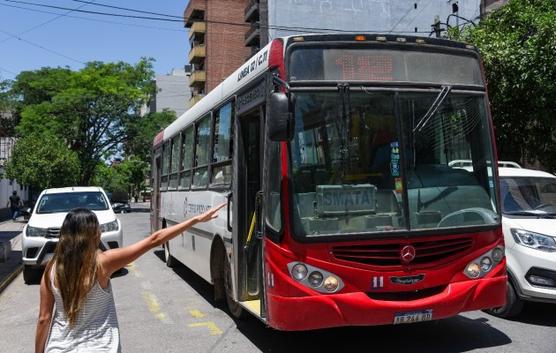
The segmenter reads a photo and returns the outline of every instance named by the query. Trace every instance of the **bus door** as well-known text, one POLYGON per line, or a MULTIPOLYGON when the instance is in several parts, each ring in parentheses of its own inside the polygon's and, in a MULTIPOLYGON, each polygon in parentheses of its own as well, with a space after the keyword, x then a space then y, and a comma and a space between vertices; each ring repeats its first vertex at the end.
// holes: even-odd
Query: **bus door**
POLYGON ((262 273, 261 269, 262 257, 262 243, 260 230, 258 225, 260 218, 261 194, 262 161, 263 151, 262 146, 263 106, 259 105, 243 113, 239 113, 236 123, 236 162, 234 170, 233 194, 236 214, 234 216, 234 239, 238 239, 234 246, 234 254, 237 260, 237 266, 238 300, 251 311, 260 316, 261 312, 260 308, 262 273))
POLYGON ((152 175, 151 192, 151 231, 153 232, 160 229, 160 198, 160 189, 161 167, 161 150, 157 150, 154 154, 153 159, 154 159, 152 175))

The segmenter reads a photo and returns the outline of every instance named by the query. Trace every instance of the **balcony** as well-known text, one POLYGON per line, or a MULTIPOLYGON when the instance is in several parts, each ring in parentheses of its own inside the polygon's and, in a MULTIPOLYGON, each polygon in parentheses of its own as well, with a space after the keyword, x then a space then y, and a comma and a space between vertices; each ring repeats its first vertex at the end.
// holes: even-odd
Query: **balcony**
POLYGON ((197 94, 192 96, 189 101, 189 106, 190 108, 199 102, 204 96, 205 95, 197 94))
POLYGON ((203 36, 206 32, 206 23, 204 22, 194 22, 190 28, 189 31, 189 39, 191 39, 194 35, 203 34, 203 36))
POLYGON ((259 46, 260 44, 260 34, 259 23, 257 22, 252 24, 250 29, 246 32, 245 37, 245 46, 259 46))
POLYGON ((204 45, 198 45, 193 47, 192 47, 189 53, 189 57, 188 58, 190 63, 193 64, 197 64, 203 61, 206 56, 206 52, 205 47, 204 45))
POLYGON ((251 22, 259 20, 259 1, 257 0, 251 0, 245 9, 244 16, 245 22, 251 22))
POLYGON ((189 86, 204 86, 204 85, 206 81, 206 72, 202 70, 198 70, 191 73, 189 81, 189 86))

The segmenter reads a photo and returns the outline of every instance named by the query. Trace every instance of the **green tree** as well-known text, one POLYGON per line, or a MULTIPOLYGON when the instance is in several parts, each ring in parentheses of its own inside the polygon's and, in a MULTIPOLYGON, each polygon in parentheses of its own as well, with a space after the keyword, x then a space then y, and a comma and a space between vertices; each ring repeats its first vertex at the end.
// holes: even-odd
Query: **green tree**
POLYGON ((547 169, 556 171, 556 83, 556 0, 510 0, 507 4, 483 19, 478 26, 456 36, 474 44, 479 48, 484 61, 493 118, 495 123, 499 155, 504 159, 527 161, 539 160, 547 169))
POLYGON ((10 94, 9 89, 11 85, 11 82, 7 80, 0 80, 0 137, 11 137, 15 135, 16 117, 14 113, 14 102, 10 94))
POLYGON ((80 167, 77 154, 69 149, 63 140, 51 134, 33 134, 20 139, 15 144, 12 155, 6 166, 6 176, 11 179, 15 179, 22 184, 40 190, 47 188, 75 185, 78 181, 78 177, 80 173, 80 167))
POLYGON ((94 175, 92 179, 92 184, 94 185, 103 187, 107 192, 116 193, 123 193, 128 194, 129 190, 129 176, 127 172, 124 168, 120 168, 119 164, 108 165, 102 161, 97 167, 94 175))
POLYGON ((118 151, 128 136, 126 127, 139 118, 140 108, 153 91, 152 78, 154 74, 151 60, 143 59, 134 65, 121 62, 111 63, 91 62, 78 72, 63 68, 45 68, 30 72, 24 72, 17 76, 12 88, 12 94, 18 98, 18 112, 22 117, 16 129, 22 137, 36 134, 51 134, 65 141, 69 148, 77 154, 81 173, 78 183, 84 185, 89 185, 97 167, 102 158, 118 151))
POLYGON ((175 111, 165 111, 163 112, 154 112, 130 121, 127 126, 128 138, 125 144, 124 150, 127 155, 133 155, 150 165, 151 152, 154 138, 156 134, 176 119, 175 111))

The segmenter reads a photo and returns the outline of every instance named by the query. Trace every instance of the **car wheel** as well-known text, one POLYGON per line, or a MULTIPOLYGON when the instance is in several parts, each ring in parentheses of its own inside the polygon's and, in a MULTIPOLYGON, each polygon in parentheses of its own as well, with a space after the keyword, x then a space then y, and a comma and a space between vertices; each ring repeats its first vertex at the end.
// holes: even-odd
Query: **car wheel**
POLYGON ((168 267, 172 268, 176 266, 176 262, 175 258, 171 255, 168 241, 167 243, 164 244, 164 256, 165 262, 168 267))
POLYGON ((223 253, 224 259, 224 284, 225 290, 226 304, 231 315, 235 318, 240 320, 246 318, 247 314, 246 312, 238 302, 234 300, 232 293, 232 286, 231 269, 228 257, 225 252, 223 253))
POLYGON ((27 284, 36 284, 40 282, 40 275, 42 271, 39 269, 37 269, 27 265, 24 265, 23 270, 23 274, 24 282, 27 284))
POLYGON ((518 315, 522 311, 524 303, 518 296, 515 289, 513 284, 509 280, 507 283, 507 287, 506 304, 503 306, 498 308, 494 308, 486 310, 488 313, 498 317, 505 318, 510 318, 518 315))

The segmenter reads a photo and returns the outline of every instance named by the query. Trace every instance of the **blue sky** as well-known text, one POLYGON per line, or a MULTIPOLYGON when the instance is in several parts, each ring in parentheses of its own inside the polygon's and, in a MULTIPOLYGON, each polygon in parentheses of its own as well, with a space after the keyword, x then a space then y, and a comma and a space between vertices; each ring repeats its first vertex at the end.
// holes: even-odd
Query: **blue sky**
MULTIPOLYGON (((167 73, 173 68, 181 68, 187 61, 187 55, 189 48, 187 31, 183 27, 183 22, 164 22, 101 16, 83 13, 73 12, 56 19, 61 14, 66 14, 68 10, 45 8, 0 0, 0 79, 12 79, 21 71, 38 69, 45 66, 67 66, 76 70, 83 67, 83 62, 94 61, 123 61, 135 64, 141 57, 151 57, 155 59, 154 67, 157 74, 167 73), (7 6, 14 6, 36 10, 32 11, 7 6), (37 25, 41 25, 36 29, 23 33, 37 25), (7 33, 21 38, 17 39, 7 33), (51 12, 43 13, 35 11, 51 12)), ((164 0, 160 1, 134 0, 96 0, 97 3, 181 16, 189 0, 164 0)), ((20 0, 30 3, 37 3, 83 10, 141 15, 120 10, 105 8, 70 0, 20 0)))

